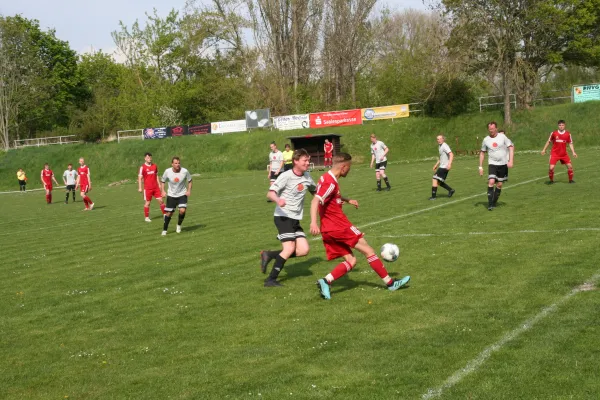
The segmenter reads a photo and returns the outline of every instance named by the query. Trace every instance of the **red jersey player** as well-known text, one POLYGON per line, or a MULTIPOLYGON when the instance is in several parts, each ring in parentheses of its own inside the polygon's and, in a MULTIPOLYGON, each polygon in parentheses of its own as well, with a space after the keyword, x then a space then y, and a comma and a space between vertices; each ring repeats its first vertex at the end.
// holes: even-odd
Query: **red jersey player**
POLYGON ((322 298, 330 299, 330 284, 344 275, 355 266, 357 261, 352 252, 353 247, 364 255, 372 269, 379 275, 390 290, 394 291, 406 285, 410 279, 410 275, 396 281, 390 277, 384 265, 364 238, 364 234, 348 220, 342 209, 342 204, 347 203, 358 209, 358 202, 341 196, 338 181, 339 177, 346 177, 351 168, 351 156, 346 153, 339 153, 333 159, 332 169, 319 178, 316 194, 311 203, 311 221, 310 230, 313 235, 321 234, 328 260, 332 260, 341 257, 345 260, 339 264, 324 278, 316 281, 322 298), (320 216, 321 227, 317 224, 317 210, 320 216))
POLYGON ((566 124, 564 120, 558 120, 558 130, 553 131, 540 154, 545 155, 547 147, 552 143, 549 166, 549 184, 554 184, 554 173, 555 165, 560 160, 561 164, 566 164, 567 168, 569 183, 576 183, 573 179, 574 174, 572 164, 567 152, 567 144, 569 144, 572 153, 575 158, 579 157, 575 152, 572 137, 570 132, 566 131, 566 124))
POLYGON ((55 178, 53 171, 49 168, 49 164, 45 162, 44 168, 41 172, 41 178, 46 194, 46 200, 47 204, 52 204, 52 192, 53 188, 52 181, 58 186, 58 182, 55 178))
POLYGON ((333 149, 333 143, 332 143, 327 139, 325 139, 324 148, 324 165, 325 167, 329 166, 331 168, 332 163, 333 149))
POLYGON ((93 201, 86 195, 92 188, 92 186, 89 167, 85 163, 84 158, 80 158, 79 161, 80 166, 77 171, 78 173, 75 190, 80 186, 80 193, 85 205, 84 211, 91 210, 93 209, 94 205, 93 201))
POLYGON ((153 196, 158 202, 163 215, 165 214, 165 206, 162 199, 159 180, 159 173, 157 165, 152 163, 152 154, 148 152, 145 155, 145 163, 140 167, 138 177, 138 191, 143 194, 145 203, 144 204, 144 213, 146 222, 152 222, 149 217, 150 203, 153 196), (142 190, 142 179, 144 183, 144 187, 142 190))

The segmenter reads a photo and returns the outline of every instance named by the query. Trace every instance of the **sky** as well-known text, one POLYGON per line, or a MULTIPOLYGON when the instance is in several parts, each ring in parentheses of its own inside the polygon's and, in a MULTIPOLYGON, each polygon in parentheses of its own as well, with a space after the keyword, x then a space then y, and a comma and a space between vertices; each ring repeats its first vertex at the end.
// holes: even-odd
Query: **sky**
MULTIPOLYGON (((171 9, 184 10, 186 0, 164 0, 160 1, 152 0, 78 0, 3 0, 0 4, 0 14, 6 16, 13 16, 20 13, 25 18, 39 20, 42 30, 55 29, 57 38, 68 41, 71 47, 79 53, 101 50, 107 53, 112 53, 116 50, 110 33, 119 29, 119 21, 130 27, 137 19, 141 22, 145 20, 145 12, 151 12, 155 7, 160 16, 166 16, 171 9)), ((378 0, 379 6, 387 4, 393 9, 411 8, 425 10, 422 0, 378 0)))

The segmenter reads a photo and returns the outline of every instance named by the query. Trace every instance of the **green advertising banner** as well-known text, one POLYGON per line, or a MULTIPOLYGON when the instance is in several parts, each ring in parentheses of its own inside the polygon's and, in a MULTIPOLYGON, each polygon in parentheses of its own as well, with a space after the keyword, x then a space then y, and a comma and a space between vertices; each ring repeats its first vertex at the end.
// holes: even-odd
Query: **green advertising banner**
POLYGON ((590 101, 591 100, 600 100, 600 84, 588 84, 586 85, 581 85, 573 86, 572 97, 574 103, 590 101))

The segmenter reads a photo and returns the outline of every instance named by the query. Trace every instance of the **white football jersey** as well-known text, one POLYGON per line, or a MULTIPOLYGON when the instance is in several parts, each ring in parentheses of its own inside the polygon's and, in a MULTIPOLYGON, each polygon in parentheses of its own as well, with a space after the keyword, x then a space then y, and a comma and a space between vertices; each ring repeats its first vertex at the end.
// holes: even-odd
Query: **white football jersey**
POLYGON ((384 154, 385 149, 387 149, 387 146, 382 141, 378 141, 375 143, 370 144, 371 152, 375 157, 375 161, 378 163, 382 163, 381 162, 387 161, 387 158, 384 154))
POLYGON ((487 135, 483 140, 481 151, 488 153, 488 163, 491 165, 506 165, 508 162, 509 152, 508 148, 514 146, 511 140, 507 138, 504 134, 499 133, 493 138, 487 135))
POLYGON ((187 183, 193 180, 188 170, 182 167, 179 172, 174 172, 173 168, 169 168, 164 171, 161 181, 168 184, 168 190, 167 195, 170 197, 180 197, 186 195, 187 189, 187 183))

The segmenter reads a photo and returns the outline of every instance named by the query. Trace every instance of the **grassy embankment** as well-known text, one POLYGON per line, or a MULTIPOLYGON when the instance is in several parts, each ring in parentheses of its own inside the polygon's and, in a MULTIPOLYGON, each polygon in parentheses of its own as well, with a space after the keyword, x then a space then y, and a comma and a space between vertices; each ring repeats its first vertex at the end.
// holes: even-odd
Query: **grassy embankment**
MULTIPOLYGON (((371 123, 360 126, 285 132, 267 130, 225 135, 211 135, 196 137, 185 137, 154 141, 140 141, 130 140, 119 144, 115 142, 101 145, 89 144, 21 149, 0 154, 0 190, 17 189, 15 170, 21 167, 28 173, 29 181, 28 189, 40 188, 39 172, 47 161, 59 176, 69 162, 76 164, 78 157, 85 156, 92 170, 94 183, 103 185, 125 179, 136 179, 137 169, 143 158, 143 153, 150 150, 154 155, 154 160, 162 169, 169 165, 172 155, 180 155, 184 166, 194 173, 201 173, 204 177, 217 176, 221 173, 236 174, 251 170, 261 170, 265 168, 268 143, 274 140, 282 146, 287 141, 286 137, 308 134, 338 133, 342 135, 342 149, 352 154, 358 164, 368 163, 370 159, 368 148, 368 136, 372 131, 391 148, 388 158, 391 162, 410 161, 436 156, 435 135, 442 131, 448 136, 448 142, 454 150, 476 150, 486 133, 486 123, 491 120, 502 121, 500 112, 487 112, 460 116, 452 119, 424 118, 412 118, 371 123)), ((529 111, 518 111, 513 114, 514 125, 506 132, 516 144, 517 151, 528 150, 541 150, 548 135, 555 128, 557 119, 565 119, 569 130, 574 134, 576 148, 596 146, 600 141, 600 135, 597 128, 600 123, 600 102, 590 102, 583 104, 570 104, 539 108, 529 111)))

